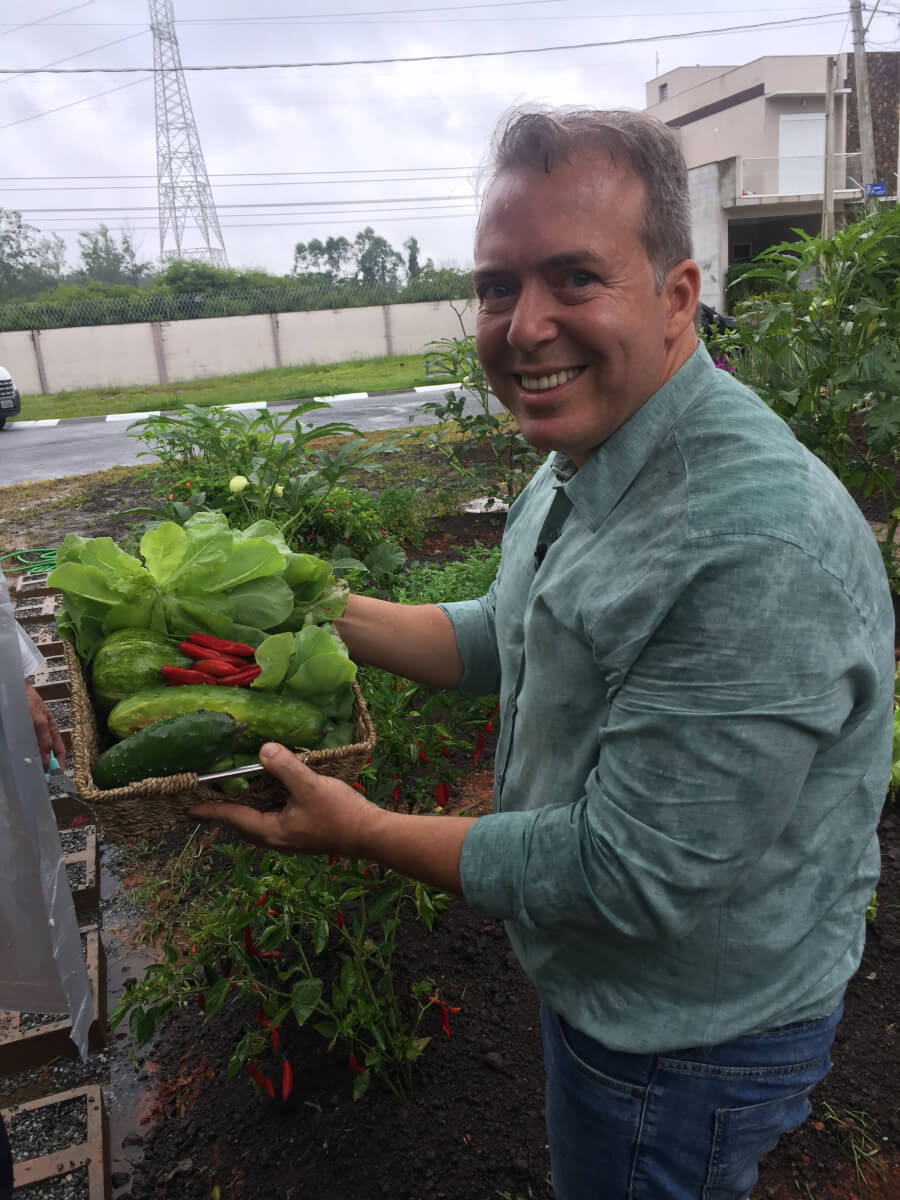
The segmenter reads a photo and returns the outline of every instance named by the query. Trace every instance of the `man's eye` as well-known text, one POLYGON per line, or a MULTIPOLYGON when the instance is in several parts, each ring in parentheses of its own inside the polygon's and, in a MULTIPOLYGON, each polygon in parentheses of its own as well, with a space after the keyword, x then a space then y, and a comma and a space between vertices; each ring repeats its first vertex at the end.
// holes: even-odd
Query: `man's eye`
POLYGON ((586 270, 572 270, 564 278, 564 282, 569 286, 576 288, 584 288, 589 286, 596 281, 596 277, 593 273, 586 270))
POLYGON ((511 293, 509 286, 503 283, 492 283, 484 285, 480 291, 480 298, 484 301, 495 301, 507 299, 511 293))

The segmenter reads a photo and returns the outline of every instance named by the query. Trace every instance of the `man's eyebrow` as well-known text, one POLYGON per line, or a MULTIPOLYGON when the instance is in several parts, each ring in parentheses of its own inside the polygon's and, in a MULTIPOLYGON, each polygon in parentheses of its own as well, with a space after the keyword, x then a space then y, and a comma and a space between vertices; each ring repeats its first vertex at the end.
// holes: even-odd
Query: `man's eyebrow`
POLYGON ((562 268, 588 265, 604 269, 608 269, 608 260, 590 250, 584 249, 565 252, 550 257, 542 262, 541 266, 557 269, 562 268))
MULTIPOLYGON (((541 269, 557 270, 575 267, 592 267, 601 271, 609 271, 609 261, 591 250, 582 249, 559 253, 541 261, 539 265, 541 269)), ((510 274, 510 269, 489 265, 472 271, 471 277, 474 285, 482 284, 491 279, 510 274)))

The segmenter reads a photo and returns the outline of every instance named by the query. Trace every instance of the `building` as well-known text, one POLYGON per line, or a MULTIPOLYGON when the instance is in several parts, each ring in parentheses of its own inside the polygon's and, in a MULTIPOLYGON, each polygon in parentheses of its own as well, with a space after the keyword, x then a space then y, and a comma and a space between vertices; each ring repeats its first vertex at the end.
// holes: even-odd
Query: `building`
MULTIPOLYGON (((795 227, 817 235, 821 230, 825 173, 826 55, 766 56, 745 65, 679 67, 646 83, 646 111, 679 131, 688 168, 694 216, 695 254, 703 276, 701 300, 724 312, 728 307, 725 289, 729 265, 749 261, 767 247, 792 237, 795 227)), ((831 172, 836 219, 863 197, 852 53, 837 56, 831 172)), ((887 195, 897 195, 898 104, 900 53, 867 53, 876 148, 876 177, 885 183, 887 195)))

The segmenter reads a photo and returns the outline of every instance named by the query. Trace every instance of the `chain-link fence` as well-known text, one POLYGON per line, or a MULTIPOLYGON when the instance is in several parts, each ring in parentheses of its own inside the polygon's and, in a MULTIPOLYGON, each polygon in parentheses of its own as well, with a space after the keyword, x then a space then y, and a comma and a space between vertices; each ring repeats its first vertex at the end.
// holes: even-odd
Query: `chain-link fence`
POLYGON ((134 289, 124 288, 114 294, 74 296, 60 301, 14 301, 0 304, 0 331, 41 330, 80 326, 181 320, 266 313, 319 310, 470 298, 471 291, 458 272, 452 272, 452 278, 418 278, 406 284, 371 285, 355 280, 325 277, 300 279, 275 287, 220 289, 204 292, 178 293, 161 288, 134 289))

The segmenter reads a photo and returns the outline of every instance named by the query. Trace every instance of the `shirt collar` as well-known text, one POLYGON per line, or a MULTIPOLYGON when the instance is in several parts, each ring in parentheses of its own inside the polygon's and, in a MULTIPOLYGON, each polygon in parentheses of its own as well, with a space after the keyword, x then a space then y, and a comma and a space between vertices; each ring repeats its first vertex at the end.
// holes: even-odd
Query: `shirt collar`
POLYGON ((573 505, 591 529, 598 529, 644 465, 655 447, 709 383, 715 368, 704 344, 701 340, 696 349, 682 367, 591 455, 581 468, 576 471, 570 458, 562 452, 555 452, 552 466, 573 505))

